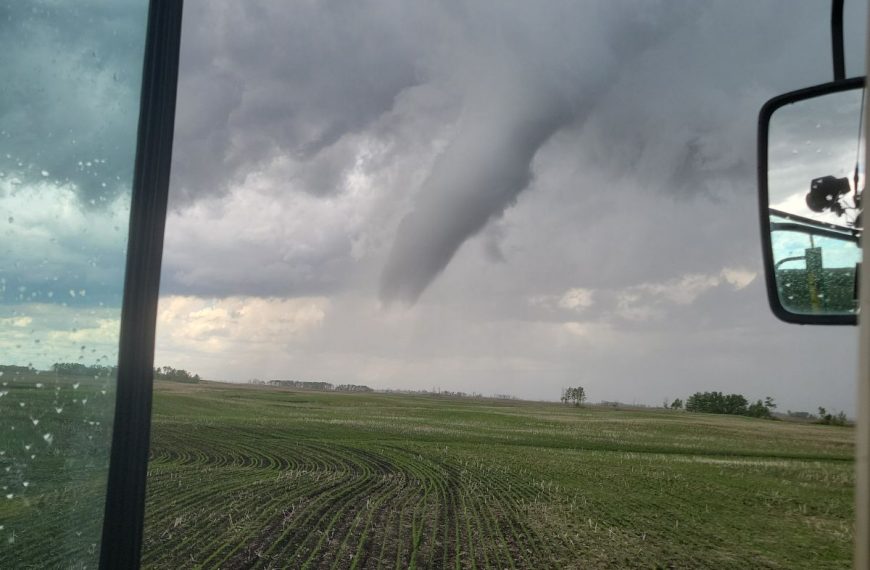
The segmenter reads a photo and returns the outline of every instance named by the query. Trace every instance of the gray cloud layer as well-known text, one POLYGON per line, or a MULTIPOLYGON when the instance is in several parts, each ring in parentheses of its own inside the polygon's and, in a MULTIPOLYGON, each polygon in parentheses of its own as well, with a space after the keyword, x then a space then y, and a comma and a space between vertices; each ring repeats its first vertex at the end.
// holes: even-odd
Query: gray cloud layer
MULTIPOLYGON (((728 389, 728 378, 758 379, 756 390, 774 392, 786 378, 807 390, 801 406, 820 396, 803 370, 822 367, 810 354, 838 354, 825 364, 840 381, 837 402, 850 401, 852 331, 825 331, 823 337, 777 324, 767 310, 759 278, 739 289, 722 277, 725 268, 758 273, 760 264, 755 196, 755 123, 759 106, 773 94, 830 79, 828 5, 811 1, 671 3, 561 2, 542 6, 521 2, 325 2, 292 6, 265 2, 188 2, 185 22, 171 217, 167 237, 164 291, 171 294, 281 296, 328 295, 332 301, 320 333, 269 358, 302 373, 371 377, 406 382, 472 382, 483 391, 498 378, 516 377, 517 393, 536 394, 520 380, 534 374, 543 398, 583 370, 602 397, 619 398, 619 386, 640 390, 637 378, 652 374, 643 396, 713 387, 728 389), (593 290, 593 304, 581 312, 532 299, 557 299, 576 288, 593 290), (701 286, 689 303, 673 302, 660 290, 701 286), (413 305, 398 312, 373 309, 379 299, 413 305), (579 344, 568 343, 556 331, 578 333, 579 344), (524 363, 497 365, 511 355, 524 363)), ((847 5, 847 51, 850 75, 862 73, 864 7, 847 5)))

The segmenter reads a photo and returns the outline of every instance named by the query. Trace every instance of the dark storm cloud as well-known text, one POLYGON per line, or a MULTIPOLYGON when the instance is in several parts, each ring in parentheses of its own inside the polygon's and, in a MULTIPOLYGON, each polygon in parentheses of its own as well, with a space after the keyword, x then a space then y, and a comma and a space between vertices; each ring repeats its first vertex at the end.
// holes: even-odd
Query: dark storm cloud
POLYGON ((147 11, 147 3, 127 1, 104 3, 97 9, 74 3, 38 1, 6 3, 0 16, 0 68, 4 74, 0 95, 0 171, 17 180, 17 185, 48 181, 74 184, 85 207, 108 205, 119 192, 127 191, 132 177, 141 66, 147 11))
POLYGON ((403 2, 321 2, 305 3, 224 1, 187 4, 184 19, 175 156, 172 185, 175 204, 184 204, 199 196, 218 194, 277 157, 290 157, 298 166, 287 173, 286 183, 297 189, 319 195, 339 193, 341 173, 353 163, 342 150, 333 148, 345 134, 359 131, 391 108, 398 93, 420 81, 415 63, 424 44, 426 22, 403 2))
POLYGON ((0 69, 3 75, 0 90, 0 223, 0 302, 26 313, 31 303, 53 303, 76 307, 120 307, 130 190, 134 165, 142 61, 147 14, 147 1, 75 2, 34 1, 4 3, 0 17, 0 69))
MULTIPOLYGON (((776 92, 826 80, 830 73, 827 7, 811 2, 734 3, 606 2, 556 2, 544 9, 524 2, 392 2, 286 4, 264 2, 188 2, 184 33, 172 200, 178 209, 206 195, 210 199, 244 183, 252 174, 269 171, 276 208, 285 203, 282 196, 298 192, 343 201, 351 173, 372 141, 384 147, 376 161, 363 166, 380 192, 392 199, 366 222, 391 233, 402 217, 402 204, 407 215, 397 234, 366 253, 368 262, 382 264, 381 297, 413 301, 451 261, 464 243, 500 218, 523 191, 536 185, 540 162, 548 147, 572 145, 570 152, 587 157, 590 170, 577 173, 573 192, 594 202, 593 194, 618 191, 629 214, 638 193, 665 196, 662 208, 645 214, 660 218, 668 200, 728 200, 754 191, 754 123, 759 104, 776 92), (376 175, 403 162, 427 165, 422 177, 408 171, 376 175), (413 142, 412 136, 434 139, 429 147, 413 142), (440 104, 432 106, 422 94, 437 94, 440 104), (553 133, 564 135, 554 144, 553 133)), ((329 273, 351 279, 353 236, 345 236, 343 253, 331 245, 328 257, 318 262, 316 250, 308 251, 301 266, 308 274, 329 273)), ((858 67, 861 17, 847 13, 850 70, 858 67)), ((286 268, 268 273, 294 290, 293 261, 285 255, 269 262, 286 268)), ((489 259, 506 258, 499 242, 511 237, 505 231, 487 233, 489 259)), ((251 287, 249 292, 282 290, 279 282, 251 287)), ((196 291, 196 280, 187 279, 177 289, 196 291)), ((741 229, 743 250, 756 237, 741 229)), ((342 231, 321 225, 310 228, 317 233, 342 231)), ((713 242, 707 256, 714 260, 721 247, 713 242)))

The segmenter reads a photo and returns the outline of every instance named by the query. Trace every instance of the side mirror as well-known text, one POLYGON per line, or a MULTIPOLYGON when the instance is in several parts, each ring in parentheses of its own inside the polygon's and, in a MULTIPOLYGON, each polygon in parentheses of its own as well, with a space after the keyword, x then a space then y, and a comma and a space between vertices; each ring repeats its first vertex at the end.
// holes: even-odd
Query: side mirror
POLYGON ((863 142, 861 134, 864 93, 864 78, 855 78, 808 88, 775 97, 764 105, 759 116, 758 150, 759 199, 764 263, 769 303, 775 315, 786 322, 805 324, 857 324, 858 278, 861 259, 862 197, 864 185, 863 142))

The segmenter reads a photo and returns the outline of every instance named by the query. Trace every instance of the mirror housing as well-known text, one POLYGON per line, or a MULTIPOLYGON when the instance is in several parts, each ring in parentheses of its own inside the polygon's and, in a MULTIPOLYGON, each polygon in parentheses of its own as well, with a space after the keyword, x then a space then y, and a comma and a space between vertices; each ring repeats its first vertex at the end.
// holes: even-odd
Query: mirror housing
POLYGON ((777 317, 788 323, 856 325, 858 310, 858 277, 861 258, 860 238, 862 231, 861 200, 864 184, 863 152, 861 135, 865 78, 854 78, 815 86, 774 97, 761 108, 758 125, 758 170, 759 208, 765 277, 770 308, 777 317))

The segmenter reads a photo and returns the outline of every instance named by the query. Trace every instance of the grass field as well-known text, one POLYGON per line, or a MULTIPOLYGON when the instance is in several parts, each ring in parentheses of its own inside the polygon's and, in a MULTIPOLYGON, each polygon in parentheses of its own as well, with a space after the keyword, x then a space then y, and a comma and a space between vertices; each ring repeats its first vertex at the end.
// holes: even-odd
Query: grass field
POLYGON ((843 568, 850 564, 852 503, 852 429, 663 411, 632 411, 511 401, 450 399, 427 396, 295 392, 272 388, 160 383, 156 395, 144 557, 145 567, 442 568, 597 568, 601 567, 754 568, 843 568))
MULTIPOLYGON (((620 410, 513 401, 457 399, 423 396, 298 392, 266 387, 158 382, 156 390, 143 560, 145 568, 656 568, 848 568, 852 536, 852 429, 667 411, 620 410)), ((20 379, 3 388, 0 398, 0 481, 8 498, 0 497, 0 568, 95 567, 105 473, 104 449, 112 394, 105 379, 50 378, 44 375, 20 379)))

